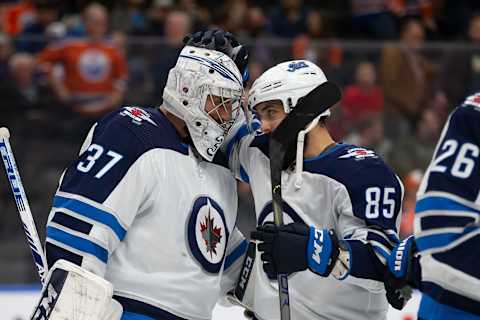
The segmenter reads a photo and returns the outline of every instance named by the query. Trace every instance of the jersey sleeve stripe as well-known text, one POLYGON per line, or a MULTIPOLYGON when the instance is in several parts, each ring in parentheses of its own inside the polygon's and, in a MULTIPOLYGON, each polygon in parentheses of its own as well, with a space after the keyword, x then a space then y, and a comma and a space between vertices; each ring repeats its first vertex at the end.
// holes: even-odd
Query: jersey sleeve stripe
POLYGON ((243 182, 248 183, 250 182, 249 177, 246 171, 243 167, 244 166, 240 166, 240 176, 243 182))
POLYGON ((49 226, 47 228, 47 237, 69 246, 78 250, 92 255, 96 257, 101 261, 106 264, 108 260, 108 251, 104 248, 97 244, 91 241, 68 233, 62 230, 49 226))
POLYGON ((224 270, 228 269, 231 265, 241 257, 247 250, 248 246, 248 242, 244 239, 230 254, 226 256, 224 264, 224 270))
POLYGON ((398 244, 398 241, 392 241, 393 239, 388 235, 376 230, 373 230, 369 229, 368 231, 366 240, 370 242, 372 240, 378 242, 382 244, 390 250, 397 244, 398 244))
POLYGON ((416 207, 416 213, 419 213, 432 210, 442 210, 461 211, 474 212, 480 215, 480 211, 462 204, 451 199, 436 196, 434 197, 427 197, 422 199, 417 202, 416 207))
POLYGON ((76 218, 72 216, 66 214, 62 212, 55 212, 53 217, 51 221, 63 226, 81 233, 87 234, 88 235, 92 229, 93 225, 89 223, 76 218))
POLYGON ((416 237, 416 243, 419 250, 420 251, 437 248, 443 247, 450 244, 452 242, 459 236, 459 233, 442 233, 438 234, 416 237))
POLYGON ((243 124, 237 131, 231 140, 228 142, 226 150, 227 159, 230 159, 231 153, 236 143, 240 142, 239 141, 250 133, 250 131, 247 125, 248 124, 243 124))
POLYGON ((428 215, 430 216, 425 216, 420 219, 421 229, 422 231, 434 229, 438 229, 456 227, 461 227, 465 226, 470 223, 474 223, 476 220, 475 218, 467 216, 452 216, 442 215, 444 216, 438 215, 428 215))
POLYGON ((91 205, 81 201, 77 199, 67 198, 60 196, 56 195, 54 198, 53 207, 59 209, 65 209, 69 210, 103 224, 109 227, 116 235, 120 241, 124 238, 126 233, 126 229, 122 227, 117 218, 110 213, 95 207, 91 205))
POLYGON ((57 260, 62 259, 67 260, 77 265, 82 266, 83 257, 82 256, 70 251, 60 247, 48 241, 47 241, 45 245, 48 267, 51 268, 57 260))

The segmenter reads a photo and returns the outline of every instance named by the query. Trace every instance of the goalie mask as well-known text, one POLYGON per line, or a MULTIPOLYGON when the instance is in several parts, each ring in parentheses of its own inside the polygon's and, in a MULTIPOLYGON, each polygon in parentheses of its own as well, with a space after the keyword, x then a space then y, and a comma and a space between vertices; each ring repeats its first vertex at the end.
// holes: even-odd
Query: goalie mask
POLYGON ((166 86, 163 93, 164 107, 170 112, 180 118, 185 122, 190 135, 195 147, 202 157, 209 161, 213 159, 229 131, 238 119, 242 108, 241 100, 243 95, 242 76, 233 61, 226 55, 217 51, 201 48, 186 46, 181 52, 174 68, 170 70, 166 86))
MULTIPOLYGON (((323 72, 318 66, 311 62, 306 60, 294 60, 281 63, 265 71, 253 84, 249 94, 249 106, 254 112, 256 106, 264 101, 281 100, 285 113, 289 113, 296 106, 299 99, 307 94, 319 85, 327 81, 326 77, 323 72)), ((318 117, 325 117, 331 115, 328 109, 318 117)))

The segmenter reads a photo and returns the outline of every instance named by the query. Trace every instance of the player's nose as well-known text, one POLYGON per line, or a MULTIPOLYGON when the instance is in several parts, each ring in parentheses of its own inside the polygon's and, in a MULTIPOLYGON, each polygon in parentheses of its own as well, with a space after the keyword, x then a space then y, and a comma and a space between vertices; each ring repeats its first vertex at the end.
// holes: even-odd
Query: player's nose
POLYGON ((265 121, 261 121, 261 130, 262 132, 267 134, 271 132, 272 130, 271 122, 263 120, 265 121))

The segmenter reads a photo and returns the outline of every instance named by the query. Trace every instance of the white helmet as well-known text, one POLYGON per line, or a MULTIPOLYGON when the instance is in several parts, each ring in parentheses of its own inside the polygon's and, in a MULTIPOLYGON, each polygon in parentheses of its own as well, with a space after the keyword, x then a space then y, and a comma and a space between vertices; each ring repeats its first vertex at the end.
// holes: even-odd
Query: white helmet
MULTIPOLYGON (((281 100, 285 113, 289 113, 296 105, 299 99, 307 94, 319 85, 327 81, 326 77, 321 69, 312 62, 305 60, 293 60, 278 64, 264 72, 253 84, 249 94, 249 107, 254 111, 256 106, 262 102, 276 100, 281 100)), ((328 109, 319 116, 321 117, 331 115, 328 109)))
POLYGON ((241 100, 243 93, 242 77, 238 69, 230 57, 218 51, 201 48, 186 46, 181 52, 174 68, 170 70, 163 94, 164 107, 170 112, 185 121, 192 140, 197 150, 206 160, 211 161, 217 151, 224 141, 229 130, 237 120, 241 110, 241 100), (204 110, 208 95, 222 97, 221 102, 209 114, 221 107, 226 108, 227 103, 232 102, 231 118, 219 123, 204 110))

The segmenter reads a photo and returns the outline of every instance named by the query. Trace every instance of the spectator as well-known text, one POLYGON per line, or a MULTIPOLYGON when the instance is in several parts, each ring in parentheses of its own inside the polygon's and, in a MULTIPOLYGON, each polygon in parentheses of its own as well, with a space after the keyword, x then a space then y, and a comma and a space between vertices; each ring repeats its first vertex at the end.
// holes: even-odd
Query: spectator
POLYGON ((146 29, 146 20, 147 22, 146 11, 148 5, 146 0, 122 0, 117 2, 113 9, 111 16, 112 24, 112 30, 119 31, 125 33, 134 32, 146 29))
POLYGON ((307 19, 307 34, 313 39, 317 39, 324 38, 325 36, 324 24, 324 20, 320 11, 321 10, 312 10, 308 12, 307 19))
POLYGON ((0 5, 0 11, 1 25, 0 29, 4 31, 8 35, 12 37, 18 35, 22 31, 25 26, 29 24, 35 20, 35 8, 31 1, 26 0, 22 1, 11 1, 10 3, 3 1, 0 5))
POLYGON ((6 79, 8 72, 8 61, 12 50, 11 46, 10 39, 6 34, 0 33, 0 83, 2 83, 7 80, 6 79))
POLYGON ((60 16, 59 8, 61 4, 61 2, 57 0, 40 0, 35 2, 36 18, 33 22, 25 26, 22 32, 19 34, 16 46, 17 50, 32 53, 32 54, 37 53, 45 47, 46 43, 46 32, 49 25, 58 20, 60 16))
POLYGON ((447 57, 443 72, 442 83, 442 87, 451 103, 452 106, 456 106, 462 102, 465 97, 479 90, 480 86, 480 50, 478 46, 480 43, 480 14, 476 14, 470 20, 468 30, 468 40, 472 47, 464 49, 451 51, 447 57))
POLYGON ((35 76, 35 60, 33 56, 27 53, 15 53, 10 58, 8 64, 8 71, 9 77, 7 81, 3 81, 0 85, 0 96, 2 100, 0 109, 2 114, 1 119, 3 124, 7 124, 12 128, 17 126, 22 129, 27 127, 25 121, 28 113, 36 112, 45 110, 52 102, 51 96, 44 88, 39 86, 35 76), (20 118, 18 115, 22 115, 20 118))
POLYGON ((191 26, 191 18, 187 13, 180 11, 172 11, 167 18, 165 26, 165 34, 166 46, 162 47, 161 56, 160 60, 157 54, 153 57, 154 83, 154 89, 156 101, 161 100, 161 93, 166 83, 169 70, 174 66, 179 53, 183 46, 182 39, 190 32, 191 26))
POLYGON ((376 83, 376 75, 375 66, 369 62, 362 62, 357 65, 355 76, 355 83, 345 88, 342 103, 345 121, 353 126, 365 116, 377 115, 382 111, 384 103, 382 90, 376 83))
POLYGON ((386 139, 384 135, 384 129, 383 122, 381 117, 377 115, 364 115, 363 119, 359 121, 354 131, 344 140, 348 143, 374 150, 377 154, 386 159, 390 152, 392 146, 390 140, 386 139))
POLYGON ((272 14, 270 18, 273 33, 278 36, 284 38, 292 38, 307 31, 307 16, 308 12, 301 0, 283 0, 272 10, 272 14))
POLYGON ((104 114, 110 110, 119 106, 122 100, 125 89, 125 82, 127 73, 125 60, 119 49, 105 38, 107 32, 108 18, 107 11, 102 5, 94 3, 86 7, 83 12, 83 17, 87 37, 83 38, 67 40, 50 46, 40 53, 38 60, 40 64, 48 67, 55 64, 62 64, 64 71, 63 80, 53 76, 52 84, 59 99, 74 112, 86 116, 95 118, 104 114))
POLYGON ((404 176, 414 169, 418 169, 425 170, 430 162, 432 154, 434 153, 436 142, 440 133, 441 127, 444 119, 441 119, 435 110, 431 108, 428 108, 422 111, 421 117, 416 126, 415 133, 399 137, 395 143, 395 148, 393 148, 388 162, 394 167, 400 176, 404 176))
POLYGON ((424 40, 424 30, 422 25, 416 20, 408 20, 403 26, 401 33, 400 45, 394 44, 388 44, 383 48, 381 56, 381 77, 385 101, 385 110, 388 114, 387 118, 393 120, 385 125, 390 130, 388 136, 395 136, 406 134, 422 113, 422 106, 424 99, 429 93, 430 88, 429 85, 432 81, 434 74, 434 66, 418 51, 424 40))
POLYGON ((355 32, 354 36, 359 36, 364 38, 385 39, 392 39, 396 37, 397 33, 396 18, 392 11, 393 8, 390 7, 391 0, 351 0, 352 24, 352 28, 355 32))
POLYGON ((38 94, 34 78, 34 58, 30 54, 24 53, 14 53, 8 63, 8 69, 9 79, 3 84, 1 92, 2 104, 8 108, 12 108, 12 112, 18 112, 22 113, 32 108, 32 106, 36 103, 38 94))
POLYGON ((165 26, 167 18, 173 9, 173 0, 154 0, 148 12, 145 24, 143 26, 139 25, 132 30, 132 35, 151 36, 165 36, 165 26))

